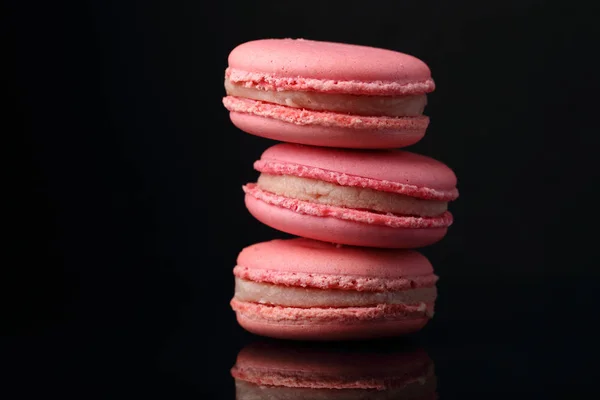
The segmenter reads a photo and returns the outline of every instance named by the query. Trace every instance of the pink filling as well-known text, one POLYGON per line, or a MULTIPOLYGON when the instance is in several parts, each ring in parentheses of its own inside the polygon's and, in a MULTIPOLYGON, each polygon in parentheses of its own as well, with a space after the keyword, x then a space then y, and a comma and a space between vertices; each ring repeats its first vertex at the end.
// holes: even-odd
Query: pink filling
POLYGON ((388 291, 396 291, 434 286, 438 279, 437 275, 412 276, 393 278, 387 278, 371 277, 351 275, 333 275, 313 273, 297 272, 282 273, 278 271, 263 269, 250 268, 238 265, 233 270, 234 276, 251 281, 268 283, 293 287, 305 287, 321 289, 333 289, 363 291, 381 292, 388 291))
POLYGON ((244 192, 268 204, 288 209, 297 213, 321 217, 330 217, 357 222, 369 224, 382 225, 394 228, 442 228, 450 226, 453 222, 453 218, 451 213, 447 211, 438 217, 424 217, 398 216, 391 214, 380 214, 372 212, 354 209, 312 203, 305 201, 285 197, 277 195, 262 190, 255 184, 251 183, 243 186, 244 192))
POLYGON ((308 91, 316 91, 326 93, 344 93, 362 95, 403 95, 423 93, 428 93, 434 91, 435 87, 435 83, 431 78, 424 81, 404 83, 380 81, 367 82, 357 81, 350 81, 296 77, 280 77, 269 74, 244 71, 228 67, 225 72, 225 76, 231 81, 242 85, 246 87, 262 90, 281 91, 285 90, 308 91))
POLYGON ((260 172, 277 175, 289 175, 325 181, 343 186, 357 187, 401 194, 422 199, 446 201, 455 200, 458 196, 458 191, 456 188, 446 191, 383 180, 361 177, 324 169, 279 161, 266 159, 259 159, 254 164, 254 169, 260 172))

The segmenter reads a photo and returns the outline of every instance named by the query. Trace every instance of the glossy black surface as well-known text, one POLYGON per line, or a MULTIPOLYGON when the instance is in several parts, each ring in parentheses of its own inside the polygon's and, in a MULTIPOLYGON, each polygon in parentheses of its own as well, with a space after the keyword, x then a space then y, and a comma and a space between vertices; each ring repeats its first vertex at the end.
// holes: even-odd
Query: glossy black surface
MULTIPOLYGON (((143 299, 134 308, 130 300, 115 298, 106 301, 101 308, 83 310, 70 321, 7 340, 11 346, 2 358, 10 367, 10 376, 35 377, 37 384, 20 386, 24 393, 37 392, 42 387, 74 395, 91 389, 103 398, 125 395, 188 398, 208 394, 225 399, 234 399, 234 383, 229 373, 239 351, 248 344, 268 340, 245 333, 235 323, 232 313, 224 302, 210 304, 206 298, 182 306, 172 298, 166 299, 157 294, 143 299)), ((593 329, 595 310, 578 297, 577 292, 598 290, 598 286, 579 283, 577 288, 572 284, 566 284, 546 293, 537 285, 506 286, 501 288, 493 285, 478 289, 462 284, 440 284, 441 294, 437 315, 424 331, 409 338, 368 342, 329 344, 335 350, 343 349, 350 353, 372 347, 379 351, 418 347, 426 351, 434 362, 437 379, 437 391, 441 398, 482 395, 495 398, 508 394, 518 397, 593 393, 597 373, 597 344, 593 329), (451 290, 476 299, 468 304, 454 299, 451 290), (541 296, 553 297, 552 292, 575 300, 540 300, 541 296), (499 300, 509 294, 509 300, 499 300)), ((139 295, 139 291, 131 289, 132 294, 139 295)), ((328 344, 316 344, 327 349, 328 344)))
MULTIPOLYGON (((594 5, 586 9, 584 2, 516 1, 349 1, 343 10, 334 2, 233 1, 229 2, 90 1, 9 2, 2 13, 4 83, 7 103, 0 132, 19 143, 2 147, 15 158, 6 169, 11 175, 2 191, 8 201, 2 226, 7 239, 2 264, 2 353, 4 398, 31 398, 42 395, 102 398, 235 398, 234 383, 229 373, 241 348, 258 339, 240 329, 228 304, 234 288, 231 273, 238 252, 248 244, 286 236, 256 222, 243 207, 241 185, 256 178, 251 164, 271 142, 235 130, 221 102, 227 53, 240 42, 263 37, 302 37, 387 47, 416 55, 430 64, 437 87, 426 110, 432 121, 425 139, 409 149, 440 159, 456 170, 461 197, 449 206, 456 220, 445 240, 424 249, 440 278, 435 320, 410 342, 426 350, 434 362, 440 399, 590 395, 596 388, 599 272, 596 253, 597 227, 597 69, 592 62, 598 40, 594 5)), ((403 340, 379 342, 378 346, 399 346, 403 340)), ((354 352, 357 344, 331 344, 354 352)))

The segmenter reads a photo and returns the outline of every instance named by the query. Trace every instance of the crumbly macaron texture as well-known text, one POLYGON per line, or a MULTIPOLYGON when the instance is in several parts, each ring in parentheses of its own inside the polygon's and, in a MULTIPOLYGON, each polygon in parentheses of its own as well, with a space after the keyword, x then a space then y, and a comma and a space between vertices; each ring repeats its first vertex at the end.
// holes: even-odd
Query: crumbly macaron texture
POLYGON ((314 307, 310 308, 290 307, 243 302, 233 298, 230 302, 232 309, 237 313, 241 313, 247 318, 290 325, 316 324, 320 325, 333 324, 352 324, 379 321, 430 318, 434 315, 434 303, 404 304, 382 304, 366 307, 355 307, 323 308, 314 307))
POLYGON ((249 184, 242 187, 245 193, 267 204, 293 211, 300 214, 309 215, 317 217, 330 217, 343 220, 366 224, 387 226, 393 228, 407 228, 411 229, 436 228, 445 228, 450 226, 453 221, 453 217, 451 213, 447 211, 436 217, 421 217, 396 215, 389 213, 380 213, 336 206, 320 204, 278 195, 262 190, 255 184, 249 184))
POLYGON ((256 282, 261 282, 294 287, 381 292, 404 290, 434 286, 438 279, 428 259, 420 253, 413 250, 365 248, 339 245, 303 238, 280 239, 254 244, 243 249, 238 256, 236 265, 233 271, 234 275, 240 278, 256 282))
POLYGON ((300 213, 294 210, 270 204, 256 198, 250 194, 246 194, 244 201, 249 212, 259 221, 277 230, 294 235, 323 241, 349 245, 382 248, 418 248, 428 246, 442 239, 447 234, 447 227, 412 228, 404 227, 391 227, 384 224, 363 223, 352 220, 341 219, 326 215, 318 216, 300 213))
MULTIPOLYGON (((277 118, 276 114, 272 113, 267 105, 263 105, 259 108, 268 116, 260 116, 245 112, 230 111, 230 120, 238 129, 257 136, 279 141, 293 143, 300 143, 308 145, 330 147, 368 149, 382 149, 399 148, 411 145, 419 141, 424 136, 429 120, 413 118, 400 118, 398 127, 388 128, 377 127, 356 129, 352 127, 343 125, 334 125, 328 126, 320 125, 320 119, 310 117, 301 119, 302 122, 311 121, 312 125, 305 125, 283 121, 277 118)), ((295 115, 300 111, 293 110, 289 112, 285 111, 283 115, 289 117, 291 113, 295 115)), ((336 117, 326 119, 330 121, 343 122, 336 117)), ((295 116, 290 120, 296 120, 295 116)))
POLYGON ((430 70, 424 62, 410 55, 395 51, 367 46, 300 39, 264 39, 243 43, 233 49, 229 55, 226 76, 233 82, 264 90, 293 90, 372 95, 405 95, 431 92, 435 89, 430 70))
POLYGON ((436 217, 441 215, 448 210, 448 201, 436 200, 426 200, 401 194, 375 190, 368 188, 352 186, 344 186, 325 181, 286 174, 277 174, 261 173, 256 183, 261 190, 277 195, 323 205, 335 206, 360 210, 366 210, 377 213, 389 213, 403 216, 436 217))
POLYGON ((453 200, 458 197, 457 180, 455 174, 448 166, 432 158, 403 150, 359 150, 328 148, 288 143, 279 143, 264 151, 259 160, 254 163, 254 168, 259 171, 274 174, 286 174, 321 180, 342 185, 368 188, 376 190, 387 191, 424 199, 453 200))
POLYGON ((255 282, 261 282, 292 287, 312 288, 328 290, 346 290, 378 292, 408 290, 418 288, 433 287, 439 278, 434 274, 423 276, 410 276, 398 278, 392 278, 370 277, 358 275, 336 275, 320 273, 294 272, 283 272, 272 269, 258 269, 237 265, 233 271, 234 275, 243 279, 255 282))
POLYGON ((405 117, 368 116, 356 115, 326 111, 318 111, 301 108, 294 108, 276 104, 244 98, 231 96, 225 96, 222 101, 227 110, 234 112, 245 113, 277 120, 297 125, 307 126, 330 127, 341 127, 359 130, 374 130, 425 131, 429 123, 429 117, 425 116, 405 117))

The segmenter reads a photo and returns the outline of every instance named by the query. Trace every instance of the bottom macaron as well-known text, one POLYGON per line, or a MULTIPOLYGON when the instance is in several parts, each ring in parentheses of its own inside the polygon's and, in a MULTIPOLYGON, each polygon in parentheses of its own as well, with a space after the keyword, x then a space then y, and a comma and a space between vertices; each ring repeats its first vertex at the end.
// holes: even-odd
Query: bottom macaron
POLYGON ((436 399, 436 379, 433 361, 423 349, 417 347, 377 346, 338 348, 293 344, 282 342, 255 342, 245 347, 238 353, 235 365, 231 368, 231 374, 235 380, 236 400, 257 399, 345 399, 436 399))
POLYGON ((363 248, 337 245, 303 238, 258 243, 243 249, 237 260, 237 265, 234 269, 235 281, 235 294, 231 304, 240 325, 247 330, 258 335, 284 339, 307 340, 347 340, 376 338, 403 335, 416 332, 423 328, 433 315, 435 299, 437 295, 436 285, 437 278, 428 260, 419 253, 411 250, 363 248))

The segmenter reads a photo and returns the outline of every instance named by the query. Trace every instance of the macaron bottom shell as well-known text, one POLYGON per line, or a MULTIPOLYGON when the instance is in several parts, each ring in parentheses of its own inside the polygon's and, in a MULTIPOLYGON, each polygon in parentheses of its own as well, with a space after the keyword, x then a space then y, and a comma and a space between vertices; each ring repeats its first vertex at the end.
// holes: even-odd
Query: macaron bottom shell
POLYGON ((246 193, 245 203, 248 210, 255 218, 266 225, 283 232, 302 237, 329 242, 357 246, 388 248, 418 248, 427 246, 435 243, 442 239, 447 233, 447 227, 423 228, 399 228, 365 223, 331 217, 322 217, 298 213, 289 209, 269 204, 246 193))
MULTIPOLYGON (((250 332, 257 335, 279 339, 294 340, 328 341, 345 340, 362 340, 391 337, 403 336, 418 332, 425 327, 430 318, 426 316, 414 318, 397 319, 359 320, 350 322, 346 321, 322 323, 317 323, 307 320, 303 323, 290 324, 262 318, 256 314, 248 314, 238 308, 236 312, 236 318, 240 326, 250 332)), ((257 305, 259 307, 270 307, 257 305)), ((299 313, 303 309, 298 309, 299 313)))
POLYGON ((371 127, 358 129, 350 125, 339 124, 326 126, 307 123, 297 124, 280 120, 273 118, 246 113, 236 112, 230 112, 230 119, 237 128, 247 133, 257 136, 279 141, 316 146, 363 149, 389 149, 405 147, 416 143, 424 137, 428 123, 425 119, 407 118, 398 119, 400 123, 394 128, 371 127))

